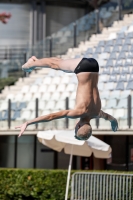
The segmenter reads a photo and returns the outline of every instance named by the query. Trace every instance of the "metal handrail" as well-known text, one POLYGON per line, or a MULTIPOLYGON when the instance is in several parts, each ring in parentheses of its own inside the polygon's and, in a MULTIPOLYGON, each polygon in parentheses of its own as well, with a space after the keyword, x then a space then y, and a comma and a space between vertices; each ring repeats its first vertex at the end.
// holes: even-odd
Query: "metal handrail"
POLYGON ((71 190, 71 200, 108 200, 132 200, 133 196, 133 190, 132 192, 133 182, 133 174, 114 173, 102 172, 77 172, 72 175, 71 190))

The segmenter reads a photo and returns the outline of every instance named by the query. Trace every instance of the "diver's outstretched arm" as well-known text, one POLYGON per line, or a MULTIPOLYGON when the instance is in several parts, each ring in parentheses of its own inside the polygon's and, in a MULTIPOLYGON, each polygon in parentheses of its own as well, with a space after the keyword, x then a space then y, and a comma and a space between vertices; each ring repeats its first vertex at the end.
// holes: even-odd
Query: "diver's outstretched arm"
POLYGON ((83 111, 79 109, 80 110, 77 109, 73 110, 64 110, 54 113, 49 114, 47 115, 41 116, 27 122, 26 122, 23 124, 19 126, 14 127, 17 129, 20 129, 21 130, 19 134, 19 137, 23 134, 26 129, 28 125, 30 125, 43 122, 48 122, 55 119, 66 118, 78 118, 82 116, 83 115, 83 111))
POLYGON ((106 113, 101 110, 100 109, 99 118, 105 118, 103 119, 108 120, 112 123, 111 124, 112 129, 114 132, 117 131, 118 127, 118 123, 116 119, 112 116, 107 113, 106 113))

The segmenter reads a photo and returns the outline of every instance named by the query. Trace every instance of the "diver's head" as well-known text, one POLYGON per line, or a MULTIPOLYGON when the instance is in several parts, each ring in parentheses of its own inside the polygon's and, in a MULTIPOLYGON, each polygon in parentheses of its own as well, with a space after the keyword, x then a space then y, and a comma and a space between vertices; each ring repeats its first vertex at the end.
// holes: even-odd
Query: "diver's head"
POLYGON ((79 140, 88 140, 92 133, 92 129, 90 123, 88 122, 83 122, 79 121, 76 126, 75 129, 75 138, 79 140))

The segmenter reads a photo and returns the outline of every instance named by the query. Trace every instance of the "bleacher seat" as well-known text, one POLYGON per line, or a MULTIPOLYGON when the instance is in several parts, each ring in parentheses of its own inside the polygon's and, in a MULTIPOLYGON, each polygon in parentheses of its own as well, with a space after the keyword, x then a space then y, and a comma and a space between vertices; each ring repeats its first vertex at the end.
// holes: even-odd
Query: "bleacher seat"
POLYGON ((111 68, 105 67, 102 72, 102 74, 110 75, 110 69, 111 68))
POLYGON ((106 67, 113 67, 114 65, 113 60, 111 59, 109 59, 106 64, 106 67))
POLYGON ((133 81, 128 81, 127 85, 126 90, 133 90, 133 81))
POLYGON ((115 83, 113 82, 109 82, 105 84, 104 89, 105 90, 114 90, 115 86, 115 83))
POLYGON ((124 82, 120 81, 119 81, 116 86, 115 89, 116 90, 124 90, 125 89, 124 86, 124 82))
POLYGON ((65 101, 63 100, 61 100, 57 102, 55 106, 55 110, 65 110, 66 109, 65 106, 65 101))
POLYGON ((111 100, 108 100, 106 105, 106 109, 109 108, 107 109, 111 108, 115 108, 117 105, 117 100, 115 99, 110 99, 111 100))
POLYGON ((38 86, 36 85, 32 85, 29 90, 29 94, 30 92, 32 94, 37 92, 38 90, 38 86))
POLYGON ((114 113, 114 117, 117 119, 122 118, 125 116, 125 109, 119 108, 120 109, 116 109, 114 113))
POLYGON ((34 111, 35 109, 35 101, 31 101, 26 105, 28 106, 24 109, 27 110, 34 111))
POLYGON ((113 74, 112 76, 112 73, 109 77, 109 82, 117 82, 117 74, 113 74))
POLYGON ((19 102, 21 102, 23 99, 24 95, 20 93, 19 95, 19 92, 16 96, 15 94, 14 101, 19 102))
POLYGON ((17 109, 19 111, 25 108, 26 108, 26 102, 19 102, 17 109))
POLYGON ((52 78, 49 76, 48 76, 44 79, 43 83, 44 85, 48 85, 52 82, 52 78))
POLYGON ((54 93, 52 92, 56 91, 57 86, 55 85, 50 85, 47 90, 47 92, 48 92, 51 93, 49 92, 54 93))
POLYGON ((61 78, 57 76, 55 77, 53 77, 52 81, 52 85, 53 84, 59 85, 61 80, 61 78))
POLYGON ((112 60, 112 59, 116 60, 117 58, 116 52, 111 51, 113 52, 111 53, 109 59, 112 60))
POLYGON ((117 106, 116 105, 117 110, 119 108, 127 108, 127 99, 125 97, 124 99, 120 99, 117 106))
POLYGON ((102 91, 104 87, 104 83, 103 82, 99 82, 98 87, 99 91, 102 91))
POLYGON ((26 85, 24 86, 23 86, 20 92, 24 94, 28 93, 29 91, 30 86, 26 85))
MULTIPOLYGON (((123 60, 121 59, 119 60, 119 56, 118 56, 118 59, 116 60, 116 62, 115 62, 115 67, 122 67, 123 66, 123 60)), ((119 54, 120 55, 120 54, 119 54)))
MULTIPOLYGON (((99 77, 99 82, 108 82, 108 76, 104 74, 103 76, 102 73, 99 77)), ((110 80, 109 79, 109 81, 110 81, 110 80)))
POLYGON ((108 99, 109 98, 109 94, 110 92, 109 91, 105 91, 103 90, 100 94, 101 99, 108 99))
POLYGON ((66 88, 67 93, 68 92, 72 92, 76 90, 76 85, 72 83, 68 84, 68 86, 66 88))
POLYGON ((1 105, 0 106, 0 111, 3 111, 8 109, 8 102, 7 101, 3 101, 1 105))
POLYGON ((15 98, 14 94, 11 93, 7 95, 5 99, 5 101, 9 99, 12 100, 15 98))
POLYGON ((120 95, 121 91, 119 90, 113 90, 110 95, 109 98, 110 99, 119 99, 120 97, 120 95))
POLYGON ((28 110, 25 110, 21 112, 21 114, 20 118, 17 119, 21 121, 33 119, 31 117, 32 112, 28 110))
POLYGON ((58 92, 64 92, 66 89, 66 85, 64 84, 60 84, 59 86, 58 84, 57 91, 58 92))
POLYGON ((40 86, 38 90, 38 93, 45 93, 47 90, 47 85, 44 85, 44 84, 40 86))
POLYGON ((124 66, 126 67, 127 66, 132 66, 133 64, 132 59, 126 59, 124 66))
POLYGON ((20 118, 20 111, 18 110, 14 112, 11 119, 14 120, 18 120, 16 119, 20 118))
POLYGON ((54 110, 55 108, 55 103, 57 102, 53 101, 50 101, 52 100, 48 101, 44 109, 49 110, 54 110))
POLYGON ((42 95, 42 100, 46 101, 46 102, 50 100, 51 98, 51 93, 47 92, 42 95))
POLYGON ((75 105, 75 99, 73 100, 74 99, 71 100, 70 98, 69 103, 69 109, 74 109, 75 105))
POLYGON ((130 69, 127 65, 126 67, 123 67, 121 73, 124 74, 130 74, 130 69))
POLYGON ((23 98, 23 101, 27 101, 27 102, 31 100, 32 98, 32 94, 30 93, 26 93, 23 98))

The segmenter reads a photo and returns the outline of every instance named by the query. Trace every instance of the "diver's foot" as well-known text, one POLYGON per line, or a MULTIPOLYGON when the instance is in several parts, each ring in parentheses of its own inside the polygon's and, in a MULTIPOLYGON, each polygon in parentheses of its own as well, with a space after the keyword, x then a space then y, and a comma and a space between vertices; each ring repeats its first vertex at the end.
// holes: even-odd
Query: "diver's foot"
POLYGON ((116 119, 114 118, 115 119, 111 121, 111 126, 113 131, 116 132, 118 128, 118 123, 116 119))
POLYGON ((34 56, 33 56, 29 59, 28 60, 22 67, 22 70, 26 72, 31 72, 34 68, 35 70, 35 61, 39 60, 34 56))

